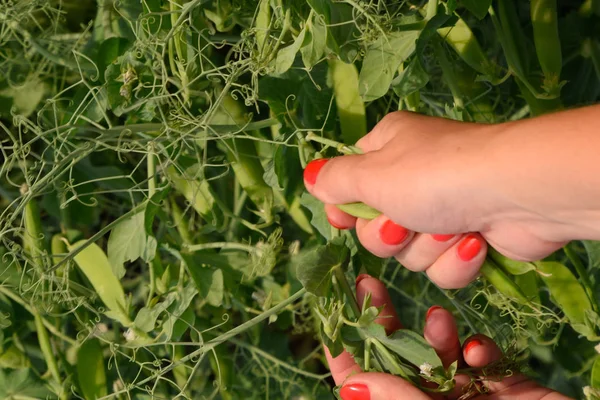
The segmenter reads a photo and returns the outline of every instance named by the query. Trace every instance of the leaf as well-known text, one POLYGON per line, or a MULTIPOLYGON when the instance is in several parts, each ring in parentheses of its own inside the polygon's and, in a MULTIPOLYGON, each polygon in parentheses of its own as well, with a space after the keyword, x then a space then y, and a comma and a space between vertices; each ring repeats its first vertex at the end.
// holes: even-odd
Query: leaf
POLYGON ((39 381, 30 374, 30 370, 26 368, 10 371, 6 371, 0 370, 0 398, 5 399, 24 399, 39 398, 37 399, 51 398, 53 394, 39 381))
POLYGON ((322 18, 316 15, 306 24, 306 31, 304 43, 300 50, 303 62, 306 68, 310 70, 322 58, 325 51, 327 38, 327 29, 323 22, 322 18))
MULTIPOLYGON (((198 293, 195 282, 191 282, 179 292, 176 301, 168 308, 168 317, 163 321, 162 332, 163 340, 167 341, 174 340, 179 340, 181 336, 189 327, 188 324, 193 325, 196 315, 193 309, 190 305, 198 293)), ((209 305, 215 303, 214 299, 212 300, 209 299, 209 305)))
POLYGON ((460 4, 466 8, 481 21, 484 17, 485 18, 492 3, 492 0, 460 0, 460 4))
POLYGON ((141 257, 145 254, 148 243, 146 232, 144 225, 145 221, 145 212, 141 211, 131 217, 117 224, 112 230, 108 240, 107 251, 110 264, 116 277, 120 279, 125 275, 126 271, 123 265, 125 262, 134 261, 141 257))
POLYGON ((411 56, 416 47, 416 41, 419 36, 420 31, 402 31, 398 32, 392 32, 388 37, 382 36, 369 47, 365 56, 359 77, 359 86, 360 94, 365 102, 375 100, 381 97, 387 93, 394 76, 401 63, 411 56))
POLYGON ((34 77, 30 77, 21 85, 15 85, 0 91, 0 96, 10 98, 12 99, 12 104, 18 113, 26 117, 31 115, 36 109, 46 94, 49 89, 47 84, 34 77))
POLYGON ((343 237, 336 237, 330 241, 325 245, 320 245, 297 256, 295 260, 297 278, 308 291, 318 296, 327 296, 330 288, 332 275, 334 268, 341 267, 346 260, 348 255, 348 249, 345 245, 343 237))
POLYGON ((79 388, 85 399, 88 400, 98 399, 107 395, 107 382, 104 363, 104 359, 99 339, 93 338, 84 342, 80 347, 77 353, 77 363, 76 365, 79 388))
POLYGON ((420 57, 415 57, 410 63, 406 69, 399 73, 399 74, 392 82, 394 92, 400 97, 405 97, 425 87, 429 80, 429 76, 423 68, 421 64, 420 57))
POLYGON ((413 364, 419 366, 427 363, 435 369, 439 367, 443 368, 443 364, 433 348, 427 342, 424 338, 415 332, 405 329, 400 329, 387 337, 379 339, 386 347, 393 351, 401 357, 413 364))
POLYGON ((224 286, 223 277, 222 269, 216 269, 195 264, 190 261, 194 260, 187 256, 183 256, 187 269, 195 283, 200 295, 205 298, 210 305, 217 307, 221 306, 223 299, 224 286))
POLYGON ((280 50, 279 51, 275 60, 275 74, 282 74, 286 72, 293 65, 296 55, 298 52, 304 41, 306 33, 306 27, 301 31, 292 44, 280 50))
POLYGON ((328 241, 331 237, 331 226, 327 220, 327 216, 325 212, 323 203, 318 200, 307 192, 302 194, 300 202, 302 206, 309 210, 311 214, 311 225, 316 228, 323 237, 328 241))
POLYGON ((135 318, 134 323, 139 329, 145 332, 149 332, 155 328, 157 318, 165 311, 168 309, 171 304, 175 301, 178 294, 177 292, 171 292, 163 301, 158 303, 151 307, 145 307, 141 308, 135 318))
POLYGON ((145 208, 144 217, 144 225, 147 235, 153 235, 153 231, 152 227, 155 216, 160 209, 162 205, 161 203, 170 192, 171 190, 170 186, 167 186, 162 189, 156 192, 149 200, 145 208))

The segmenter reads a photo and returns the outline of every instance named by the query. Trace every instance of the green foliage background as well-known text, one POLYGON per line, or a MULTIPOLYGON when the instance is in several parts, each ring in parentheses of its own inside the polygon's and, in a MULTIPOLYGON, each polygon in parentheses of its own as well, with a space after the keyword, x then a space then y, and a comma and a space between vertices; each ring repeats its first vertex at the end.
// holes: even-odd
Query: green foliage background
MULTIPOLYGON (((0 3, 0 358, 0 398, 101 398, 332 399, 331 382, 321 350, 314 295, 293 295, 303 288, 297 277, 303 253, 329 240, 333 232, 319 203, 304 192, 301 169, 314 155, 335 155, 335 150, 306 139, 310 135, 351 145, 390 111, 404 110, 480 123, 498 123, 597 102, 600 91, 600 2, 557 1, 557 25, 542 25, 529 6, 543 2, 513 1, 211 0, 11 0, 0 3)), ((363 270, 382 278, 387 284, 406 327, 420 332, 427 308, 440 303, 455 313, 462 338, 479 331, 495 338, 506 349, 528 349, 523 357, 533 378, 568 395, 582 399, 584 386, 593 385, 596 337, 579 335, 535 272, 513 277, 518 283, 531 278, 543 310, 530 314, 482 279, 461 291, 443 291, 422 275, 408 272, 394 261, 370 257, 351 233, 347 235, 352 260, 346 275, 350 280, 363 270)), ((599 245, 592 242, 574 242, 548 259, 567 265, 592 307, 587 327, 597 335, 599 245)))

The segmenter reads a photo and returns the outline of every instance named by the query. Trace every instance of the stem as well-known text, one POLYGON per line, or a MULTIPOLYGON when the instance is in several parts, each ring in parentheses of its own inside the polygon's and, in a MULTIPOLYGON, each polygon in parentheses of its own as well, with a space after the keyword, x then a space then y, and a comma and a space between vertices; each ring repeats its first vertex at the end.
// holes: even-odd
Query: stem
POLYGON ((147 166, 148 172, 147 170, 148 184, 148 198, 152 198, 156 191, 156 171, 154 150, 154 146, 152 142, 150 142, 147 147, 148 147, 147 166))
MULTIPOLYGON (((271 316, 276 314, 302 297, 307 293, 305 287, 287 299, 266 311, 262 314, 242 324, 219 336, 203 344, 199 349, 194 351, 186 356, 182 357, 179 361, 173 363, 148 377, 137 383, 139 385, 143 385, 154 380, 159 377, 168 373, 179 365, 197 357, 209 351, 218 345, 244 332, 267 319, 271 316)), ((107 398, 118 395, 123 393, 127 393, 128 389, 124 389, 102 398, 107 398)))
POLYGON ((357 318, 361 315, 361 311, 359 305, 353 292, 350 287, 341 267, 341 265, 337 265, 339 266, 334 267, 334 275, 340 287, 347 297, 350 304, 349 304, 356 318, 357 318))
POLYGON ((577 273, 581 279, 581 282, 590 301, 594 310, 594 311, 598 312, 598 305, 588 273, 585 267, 581 261, 573 251, 572 249, 567 246, 563 248, 569 259, 573 264, 577 273))
POLYGON ((350 155, 363 154, 362 150, 355 146, 349 146, 339 142, 329 139, 321 137, 316 135, 311 131, 306 135, 305 140, 308 141, 312 141, 336 148, 337 151, 344 154, 350 155))
POLYGON ((185 244, 181 247, 188 252, 194 252, 209 249, 214 249, 218 248, 230 250, 240 250, 245 251, 251 253, 258 251, 258 249, 250 245, 240 243, 228 242, 212 242, 214 243, 209 243, 193 245, 187 245, 185 244))
POLYGON ((60 375, 57 362, 56 361, 48 335, 48 333, 44 326, 43 321, 41 317, 38 312, 33 312, 34 319, 39 345, 47 365, 49 371, 52 376, 57 382, 61 382, 60 375))

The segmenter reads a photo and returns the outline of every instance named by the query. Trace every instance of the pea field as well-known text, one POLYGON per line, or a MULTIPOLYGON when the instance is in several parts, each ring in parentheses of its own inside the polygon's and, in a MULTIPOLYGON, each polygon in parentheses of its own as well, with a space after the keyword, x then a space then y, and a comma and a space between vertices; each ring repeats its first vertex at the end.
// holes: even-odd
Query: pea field
MULTIPOLYGON (((423 274, 406 270, 394 259, 377 258, 362 247, 353 230, 337 230, 328 223, 323 206, 304 189, 303 169, 312 159, 358 152, 354 145, 388 113, 399 110, 483 124, 520 120, 600 101, 600 1, 562 0, 4 0, 0 6, 0 399, 336 399, 339 395, 328 369, 322 344, 336 352, 347 349, 372 370, 396 373, 419 386, 419 365, 425 360, 435 368, 430 382, 442 393, 452 389, 457 366, 445 370, 422 336, 424 316, 430 306, 439 304, 454 314, 461 340, 479 331, 496 340, 505 355, 485 373, 498 379, 519 370, 542 384, 576 399, 600 400, 600 242, 574 241, 542 261, 516 262, 490 249, 479 278, 461 290, 442 290, 423 274), (354 281, 363 272, 385 281, 405 328, 388 338, 373 323, 377 308, 355 302, 354 281), (384 349, 387 362, 376 362, 379 349, 384 349)), ((356 203, 345 210, 368 218, 378 212, 356 203)))

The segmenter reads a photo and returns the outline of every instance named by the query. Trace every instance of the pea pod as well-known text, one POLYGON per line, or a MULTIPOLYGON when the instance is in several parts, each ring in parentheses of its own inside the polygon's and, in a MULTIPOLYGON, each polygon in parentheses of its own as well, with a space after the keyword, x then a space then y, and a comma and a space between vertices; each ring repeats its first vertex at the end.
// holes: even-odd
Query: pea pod
POLYGON ((107 257, 100 247, 94 243, 87 245, 87 240, 83 239, 68 247, 69 251, 73 251, 82 246, 88 245, 74 257, 75 262, 90 282, 101 300, 108 309, 107 315, 112 318, 118 321, 125 326, 130 326, 132 323, 127 315, 127 304, 124 292, 120 282, 115 276, 107 257))
POLYGON ((503 255, 493 248, 489 248, 488 251, 489 256, 499 265, 505 270, 509 273, 513 275, 522 275, 527 273, 530 271, 534 271, 537 269, 533 263, 513 260, 503 255))
POLYGON ((541 277, 548 289, 553 301, 562 311, 574 330, 588 337, 593 337, 594 333, 586 323, 586 312, 592 311, 592 305, 583 287, 572 272, 565 265, 558 262, 550 261, 542 261, 534 263, 542 273, 541 277))
POLYGON ((496 290, 520 304, 525 305, 531 305, 530 301, 520 288, 509 276, 488 257, 484 262, 480 270, 482 275, 496 290))
POLYGON ((557 0, 531 0, 530 5, 530 11, 535 45, 537 56, 545 78, 544 83, 546 90, 550 92, 558 89, 562 65, 561 43, 558 30, 557 5, 557 0))
MULTIPOLYGON (((258 213, 263 217, 266 222, 272 222, 272 210, 274 201, 273 190, 264 180, 264 169, 259 159, 253 139, 230 138, 219 140, 219 146, 226 156, 240 185, 248 195, 249 199, 258 207, 258 213)), ((225 94, 220 105, 211 119, 211 124, 218 124, 235 125, 244 126, 247 122, 245 115, 244 110, 240 103, 229 94, 225 94)))
POLYGON ((343 140, 346 144, 354 144, 367 133, 366 113, 364 103, 360 95, 358 83, 359 77, 357 69, 353 63, 346 63, 337 59, 333 59, 328 62, 330 74, 334 92, 337 109, 340 120, 341 132, 343 140))
POLYGON ((92 338, 84 342, 77 351, 77 362, 76 367, 79 386, 80 391, 86 400, 92 400, 101 398, 107 395, 107 384, 103 353, 100 343, 98 339, 92 338))

